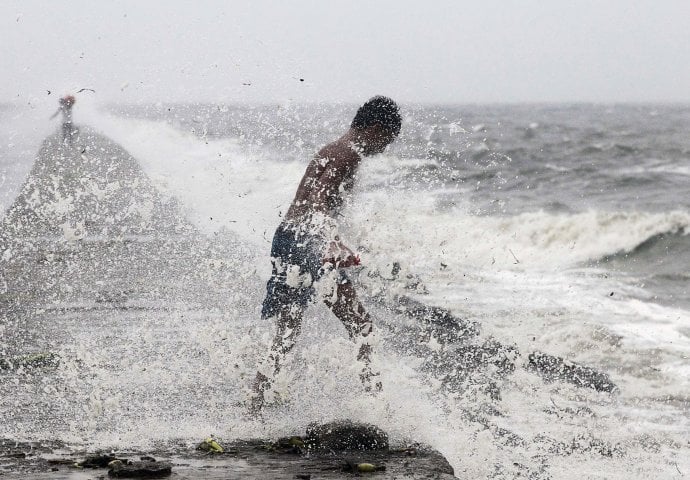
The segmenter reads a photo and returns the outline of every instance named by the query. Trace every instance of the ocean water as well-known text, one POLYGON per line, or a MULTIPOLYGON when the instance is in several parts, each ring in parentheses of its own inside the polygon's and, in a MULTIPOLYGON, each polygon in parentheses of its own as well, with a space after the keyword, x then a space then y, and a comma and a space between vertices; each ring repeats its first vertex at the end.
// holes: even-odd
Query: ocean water
POLYGON ((270 240, 313 152, 345 131, 357 107, 352 105, 203 105, 181 104, 77 106, 74 120, 80 127, 79 154, 52 138, 58 125, 49 122, 50 104, 0 106, 0 206, 6 213, 1 236, 0 358, 50 351, 61 359, 57 368, 0 371, 0 439, 56 441, 69 447, 131 448, 195 440, 212 434, 228 439, 302 432, 308 422, 345 418, 377 423, 401 443, 413 440, 431 444, 449 459, 459 478, 681 478, 690 474, 690 276, 690 107, 663 105, 402 106, 403 126, 400 137, 384 154, 364 160, 339 222, 344 240, 361 254, 363 266, 352 274, 377 327, 375 362, 381 371, 385 390, 376 397, 365 396, 358 383, 355 349, 331 314, 320 304, 307 310, 303 336, 278 381, 277 392, 263 423, 245 417, 243 405, 256 364, 266 353, 274 327, 258 317, 269 268, 270 240), (453 353, 432 337, 398 336, 410 321, 374 301, 383 289, 388 297, 401 292, 481 326, 481 336, 516 348, 515 371, 505 376, 487 368, 450 387, 440 369, 452 369, 453 353), (543 351, 609 374, 618 390, 606 394, 559 381, 547 383, 525 368, 528 352, 543 351), (486 384, 497 384, 501 395, 489 395, 486 384), (440 355, 445 357, 439 368, 427 368, 440 355), (85 211, 100 211, 99 225, 85 211))

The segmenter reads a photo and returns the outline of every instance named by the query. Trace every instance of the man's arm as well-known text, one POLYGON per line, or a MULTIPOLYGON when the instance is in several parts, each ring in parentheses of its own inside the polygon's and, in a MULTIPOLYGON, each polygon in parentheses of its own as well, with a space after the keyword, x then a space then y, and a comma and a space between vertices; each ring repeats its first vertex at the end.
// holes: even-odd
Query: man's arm
MULTIPOLYGON (((352 171, 360 160, 359 155, 350 148, 338 145, 331 148, 326 148, 319 152, 319 157, 326 163, 323 170, 315 182, 309 199, 314 212, 319 212, 330 216, 332 212, 342 201, 342 192, 344 188, 344 184, 351 176, 352 171)), ((359 257, 350 249, 341 242, 336 235, 327 247, 323 255, 323 263, 328 262, 342 268, 359 264, 359 257)))
POLYGON ((341 242, 337 236, 335 239, 331 241, 323 255, 322 263, 331 263, 336 268, 345 268, 353 266, 360 265, 360 258, 350 249, 341 242))

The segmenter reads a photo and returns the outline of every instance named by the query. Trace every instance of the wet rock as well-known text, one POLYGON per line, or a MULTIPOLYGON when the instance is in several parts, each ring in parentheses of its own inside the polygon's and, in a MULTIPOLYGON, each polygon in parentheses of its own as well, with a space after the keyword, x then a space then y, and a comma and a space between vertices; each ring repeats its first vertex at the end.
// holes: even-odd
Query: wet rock
POLYGON ((11 458, 26 458, 27 456, 26 452, 17 451, 15 452, 9 452, 2 455, 2 457, 11 458))
POLYGON ((547 446, 548 452, 557 455, 566 456, 576 454, 593 454, 608 458, 617 457, 624 457, 625 451, 621 445, 612 443, 592 436, 588 434, 581 434, 568 441, 559 441, 545 435, 538 435, 534 440, 547 446))
MULTIPOLYGON (((386 324, 394 334, 394 344, 405 352, 413 353, 424 359, 422 369, 441 380, 443 387, 451 391, 464 391, 470 386, 486 384, 485 393, 494 401, 500 400, 501 394, 497 379, 502 379, 515 371, 520 353, 515 345, 502 343, 490 337, 481 339, 481 327, 478 323, 458 318, 445 308, 428 305, 403 295, 394 295, 392 299, 379 295, 373 298, 388 310, 407 316, 413 321, 413 325, 386 324)), ((604 392, 613 392, 617 388, 608 375, 592 368, 567 361, 559 357, 538 352, 528 355, 528 362, 524 365, 527 370, 537 374, 547 381, 564 381, 582 388, 589 388, 604 392)))
POLYGON ((459 346, 452 350, 452 358, 458 367, 465 371, 472 371, 492 365, 498 376, 503 377, 511 373, 515 370, 515 360, 518 354, 517 350, 514 346, 501 344, 492 338, 489 338, 481 344, 471 344, 459 346))
POLYGON ((172 464, 167 462, 147 461, 138 461, 126 463, 118 460, 110 463, 110 469, 107 475, 117 478, 160 478, 169 476, 172 472, 172 464))
MULTIPOLYGON (((276 450, 266 449, 267 445, 280 445, 298 447, 304 437, 294 436, 280 439, 275 442, 260 439, 240 440, 224 444, 224 455, 208 455, 176 445, 165 451, 130 453, 132 459, 137 458, 143 461, 131 461, 128 456, 111 461, 108 466, 110 478, 161 478, 165 477, 222 480, 229 478, 264 479, 295 479, 344 480, 359 476, 387 480, 403 479, 410 480, 455 480, 453 468, 440 453, 428 447, 416 444, 381 450, 358 450, 342 451, 302 449, 301 453, 285 455, 276 450), (155 462, 154 457, 163 456, 174 460, 163 462, 155 462)), ((24 473, 20 478, 72 478, 76 476, 103 479, 107 470, 74 472, 73 468, 80 459, 65 453, 57 453, 47 450, 33 450, 37 454, 28 455, 24 458, 8 458, 3 455, 17 450, 28 451, 28 446, 0 439, 0 456, 3 466, 3 472, 24 473), (50 460, 42 456, 49 455, 50 460)), ((86 459, 95 466, 102 464, 113 455, 93 454, 86 459)), ((58 448, 58 444, 51 444, 50 448, 58 448)), ((59 445, 61 451, 65 451, 64 445, 59 445)))
POLYGON ((76 464, 79 467, 86 468, 90 468, 94 469, 107 467, 111 462, 118 460, 115 456, 108 454, 97 454, 95 455, 87 456, 85 460, 76 464))
POLYGON ((164 197, 156 188, 137 160, 122 147, 89 127, 83 126, 80 130, 80 135, 74 145, 62 143, 61 134, 49 136, 42 144, 35 162, 24 185, 1 222, 0 246, 4 243, 1 238, 6 235, 10 238, 63 237, 69 240, 77 240, 90 236, 101 235, 111 237, 121 234, 177 234, 187 231, 187 222, 182 220, 177 203, 164 197))
POLYGON ((538 352, 534 352, 528 356, 528 363, 527 368, 539 374, 544 380, 549 381, 559 380, 567 382, 577 386, 591 388, 603 392, 612 392, 618 388, 615 385, 607 374, 597 371, 589 367, 568 361, 562 358, 538 352))
POLYGON ((450 343, 463 342, 480 334, 480 326, 475 322, 467 321, 454 316, 449 310, 439 307, 427 305, 406 296, 399 296, 396 300, 394 310, 407 316, 421 321, 424 326, 427 333, 434 336, 441 344, 450 343))
POLYGON ((474 343, 451 345, 447 345, 436 351, 430 349, 425 356, 425 362, 422 366, 423 370, 432 374, 442 382, 442 386, 449 391, 466 391, 470 386, 485 394, 490 399, 498 402, 501 398, 501 392, 497 380, 502 379, 514 372, 517 358, 519 354, 515 346, 502 344, 489 337, 482 344, 474 343))
POLYGON ((59 355, 49 352, 44 353, 39 353, 23 355, 5 358, 0 358, 0 371, 7 370, 7 371, 16 370, 23 368, 53 368, 59 366, 59 355))
MULTIPOLYGON (((484 391, 492 401, 500 401, 501 395, 497 381, 514 372, 517 366, 517 360, 521 355, 516 346, 498 341, 490 337, 486 339, 481 339, 481 325, 477 322, 457 317, 450 310, 421 302, 409 296, 393 293, 400 290, 400 262, 394 262, 391 277, 383 276, 377 270, 367 273, 368 278, 380 282, 370 293, 370 298, 388 311, 408 317, 412 322, 385 322, 385 315, 380 315, 381 324, 390 330, 393 346, 407 354, 414 354, 423 359, 422 369, 442 382, 443 387, 451 391, 464 391, 469 387, 485 384, 484 391)), ((576 364, 552 355, 536 352, 528 355, 528 362, 523 366, 528 370, 541 376, 547 381, 564 381, 583 388, 589 388, 604 392, 614 392, 616 387, 607 374, 599 372, 592 368, 576 364)))
POLYGON ((377 427, 373 425, 352 422, 350 421, 338 421, 320 425, 312 424, 307 430, 305 444, 309 449, 316 450, 349 451, 367 451, 388 450, 389 443, 387 434, 377 427))

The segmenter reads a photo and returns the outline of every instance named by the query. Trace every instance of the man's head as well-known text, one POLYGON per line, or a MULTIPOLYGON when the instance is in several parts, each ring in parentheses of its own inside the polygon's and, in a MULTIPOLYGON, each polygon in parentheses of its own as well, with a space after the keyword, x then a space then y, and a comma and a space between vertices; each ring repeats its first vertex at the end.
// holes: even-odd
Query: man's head
POLYGON ((71 107, 76 101, 75 97, 72 95, 67 95, 59 99, 59 103, 64 106, 71 107))
POLYGON ((397 104, 390 98, 383 96, 375 96, 366 102, 357 112, 352 122, 351 126, 357 133, 362 142, 365 155, 370 155, 382 152, 395 138, 399 134, 401 126, 401 118, 397 104))

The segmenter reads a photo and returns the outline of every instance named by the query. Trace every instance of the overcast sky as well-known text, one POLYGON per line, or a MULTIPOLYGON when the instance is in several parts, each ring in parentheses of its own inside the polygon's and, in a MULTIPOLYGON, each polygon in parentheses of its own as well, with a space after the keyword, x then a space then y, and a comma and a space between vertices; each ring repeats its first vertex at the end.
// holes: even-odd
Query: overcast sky
POLYGON ((223 102, 290 101, 358 102, 380 92, 404 102, 478 103, 482 102, 587 101, 601 102, 690 101, 690 0, 438 0, 334 1, 330 0, 240 1, 3 1, 0 5, 0 100, 30 101, 47 95, 47 89, 60 94, 83 87, 95 88, 98 102, 200 101, 223 102))

